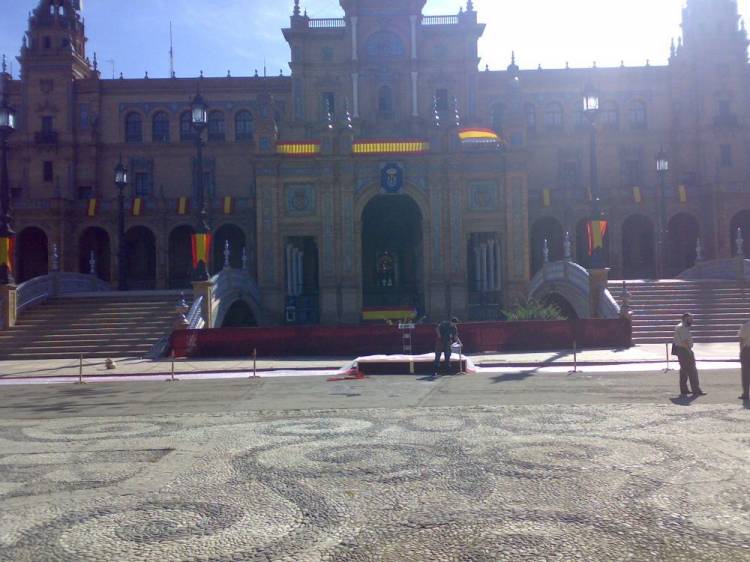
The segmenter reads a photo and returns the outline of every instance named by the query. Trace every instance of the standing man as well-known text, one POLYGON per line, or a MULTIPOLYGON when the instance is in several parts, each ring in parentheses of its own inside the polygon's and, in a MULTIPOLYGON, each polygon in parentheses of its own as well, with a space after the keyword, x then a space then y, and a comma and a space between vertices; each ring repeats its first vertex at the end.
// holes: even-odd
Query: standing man
POLYGON ((682 322, 678 324, 675 330, 673 348, 673 354, 677 355, 680 366, 680 378, 679 380, 681 396, 686 396, 691 392, 687 384, 689 379, 692 396, 699 396, 707 394, 701 390, 699 380, 693 348, 693 337, 690 329, 693 323, 693 316, 687 312, 682 318, 682 322))
POLYGON ((436 344, 434 368, 433 373, 437 377, 440 363, 441 353, 445 358, 445 369, 449 373, 450 365, 450 359, 452 351, 451 346, 458 340, 458 333, 457 329, 458 319, 454 317, 450 321, 446 320, 442 321, 437 327, 436 332, 437 337, 436 344))
POLYGON ((746 401, 750 400, 750 321, 747 321, 742 327, 739 332, 741 370, 742 394, 738 399, 746 401))

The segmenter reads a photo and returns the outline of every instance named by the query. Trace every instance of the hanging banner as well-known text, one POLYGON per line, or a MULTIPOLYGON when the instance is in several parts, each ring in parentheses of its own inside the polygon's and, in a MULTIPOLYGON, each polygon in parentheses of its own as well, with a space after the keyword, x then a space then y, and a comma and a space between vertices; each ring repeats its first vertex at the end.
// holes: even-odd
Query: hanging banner
POLYGON ((11 237, 0 238, 0 266, 5 265, 11 273, 13 270, 13 262, 15 239, 11 237))
POLYGON ((590 221, 587 225, 589 244, 589 256, 593 255, 595 251, 604 247, 604 238, 605 238, 608 226, 608 221, 602 220, 597 221, 590 221))
POLYGON ((643 199, 642 200, 642 195, 640 187, 633 187, 633 195, 635 203, 638 204, 642 203, 643 199))
POLYGON ((679 199, 680 203, 687 203, 687 193, 686 186, 684 185, 679 185, 678 187, 678 191, 679 199))
POLYGON ((551 190, 549 189, 544 189, 543 192, 543 206, 546 207, 550 207, 551 205, 551 190))
POLYGON ((97 215, 98 209, 98 200, 94 198, 88 200, 87 207, 87 216, 90 217, 94 217, 97 215))
POLYGON ((229 196, 225 196, 223 199, 223 212, 225 215, 229 215, 233 214, 234 210, 234 202, 233 197, 229 196))
POLYGON ((132 206, 132 216, 137 217, 141 216, 143 210, 144 202, 142 197, 137 197, 133 199, 132 206))
POLYGON ((183 216, 189 214, 190 202, 187 197, 179 197, 177 204, 177 214, 183 216))
POLYGON ((210 250, 212 239, 211 233, 206 233, 204 234, 193 234, 191 238, 192 246, 192 251, 193 269, 197 268, 199 263, 202 261, 208 266, 209 262, 210 250))

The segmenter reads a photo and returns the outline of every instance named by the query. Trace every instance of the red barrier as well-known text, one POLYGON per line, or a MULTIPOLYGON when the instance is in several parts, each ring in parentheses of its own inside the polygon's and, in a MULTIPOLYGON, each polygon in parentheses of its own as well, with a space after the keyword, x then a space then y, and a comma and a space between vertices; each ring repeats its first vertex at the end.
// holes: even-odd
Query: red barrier
MULTIPOLYGON (((177 357, 228 357, 251 356, 254 348, 263 356, 336 356, 353 357, 380 354, 402 354, 402 332, 394 325, 363 325, 359 326, 327 326, 236 328, 226 328, 206 330, 180 330, 172 334, 170 343, 177 357)), ((616 348, 632 346, 631 322, 627 319, 605 320, 584 319, 573 321, 549 321, 466 323, 459 325, 459 332, 466 353, 518 351, 545 351, 571 349, 575 339, 579 348, 616 348)), ((412 344, 414 354, 432 353, 435 348, 435 325, 418 325, 413 333, 412 344)))

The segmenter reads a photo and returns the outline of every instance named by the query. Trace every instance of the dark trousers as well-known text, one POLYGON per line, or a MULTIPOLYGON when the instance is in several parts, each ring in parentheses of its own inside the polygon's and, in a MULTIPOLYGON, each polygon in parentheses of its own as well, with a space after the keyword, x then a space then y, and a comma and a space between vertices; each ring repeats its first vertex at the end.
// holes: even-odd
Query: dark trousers
POLYGON ((749 396, 750 390, 750 348, 743 348, 740 355, 742 376, 742 396, 746 397, 749 396))
POLYGON ((688 394, 692 391, 693 393, 701 391, 700 386, 695 357, 693 351, 677 346, 677 355, 680 366, 680 376, 679 381, 681 394, 688 394), (688 379, 690 383, 690 390, 688 387, 688 379))
POLYGON ((450 369, 450 360, 452 352, 451 346, 451 342, 449 341, 438 340, 436 344, 435 358, 434 365, 434 371, 437 372, 439 368, 440 360, 442 354, 445 358, 445 369, 448 370, 450 369))

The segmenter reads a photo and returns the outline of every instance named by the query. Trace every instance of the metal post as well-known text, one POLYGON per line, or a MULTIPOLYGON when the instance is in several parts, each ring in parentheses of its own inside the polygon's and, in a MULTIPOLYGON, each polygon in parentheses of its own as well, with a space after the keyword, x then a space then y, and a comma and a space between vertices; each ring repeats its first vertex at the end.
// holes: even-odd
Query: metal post
MULTIPOLYGON (((8 239, 8 247, 12 246, 11 242, 15 237, 15 233, 11 227, 10 193, 8 164, 8 139, 9 133, 4 128, 0 127, 0 234, 0 238, 8 239)), ((8 263, 4 263, 0 264, 0 285, 14 285, 14 278, 12 272, 12 265, 13 255, 7 255, 8 263)))
POLYGON ((174 350, 172 350, 171 355, 171 377, 165 382, 176 382, 180 380, 175 377, 175 354, 174 350))
POLYGON ((257 378, 257 348, 253 350, 253 378, 257 378))
POLYGON ((125 226, 124 203, 124 184, 118 187, 118 291, 127 291, 127 251, 125 243, 125 226))
POLYGON ((83 354, 80 354, 79 359, 79 379, 77 384, 84 384, 83 377, 83 354))
POLYGON ((663 372, 666 373, 670 372, 671 368, 670 367, 670 347, 669 343, 665 343, 666 355, 666 367, 663 372))

